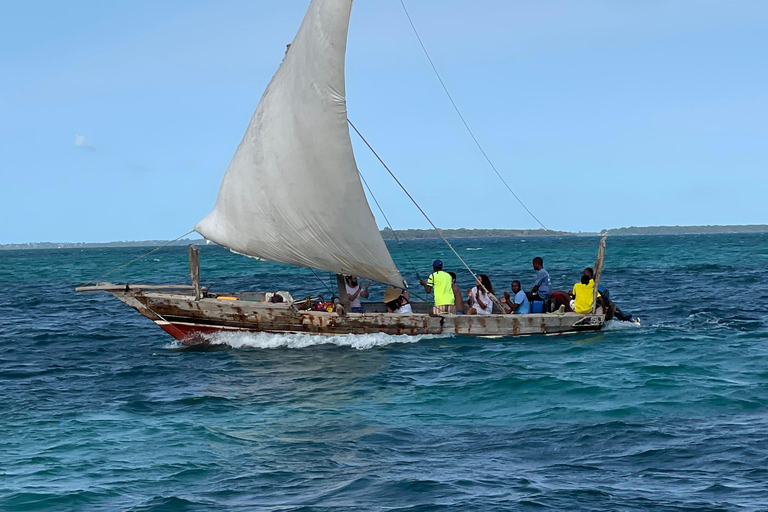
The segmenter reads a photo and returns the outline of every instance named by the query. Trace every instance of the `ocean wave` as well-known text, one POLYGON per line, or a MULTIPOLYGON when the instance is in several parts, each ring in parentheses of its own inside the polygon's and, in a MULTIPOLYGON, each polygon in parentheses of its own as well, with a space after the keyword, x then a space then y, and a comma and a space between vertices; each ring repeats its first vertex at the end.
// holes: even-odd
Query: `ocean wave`
POLYGON ((244 348, 258 348, 265 349, 286 348, 297 349, 323 345, 335 345, 341 347, 349 347, 359 350, 364 350, 401 343, 401 344, 414 343, 426 339, 442 338, 447 336, 433 335, 390 335, 381 333, 361 334, 353 334, 341 336, 326 336, 307 334, 244 333, 238 332, 213 333, 205 337, 211 345, 224 345, 235 349, 244 348))

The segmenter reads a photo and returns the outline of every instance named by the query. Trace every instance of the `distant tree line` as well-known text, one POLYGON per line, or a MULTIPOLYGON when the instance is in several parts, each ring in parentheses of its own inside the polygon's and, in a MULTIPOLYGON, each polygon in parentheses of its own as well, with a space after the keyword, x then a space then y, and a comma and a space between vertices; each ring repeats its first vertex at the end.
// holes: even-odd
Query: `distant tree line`
POLYGON ((696 234, 730 234, 763 233, 768 232, 768 225, 728 225, 724 226, 710 225, 702 226, 658 226, 638 227, 632 226, 606 230, 602 230, 601 234, 608 234, 616 236, 633 235, 673 235, 696 234))

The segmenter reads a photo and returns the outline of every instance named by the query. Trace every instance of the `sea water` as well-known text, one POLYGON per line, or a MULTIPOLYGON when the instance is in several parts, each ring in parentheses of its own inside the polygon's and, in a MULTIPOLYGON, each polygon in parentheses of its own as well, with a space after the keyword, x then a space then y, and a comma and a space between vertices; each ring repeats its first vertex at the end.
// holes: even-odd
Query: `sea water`
MULTIPOLYGON (((609 237, 603 281, 623 310, 641 318, 641 326, 611 322, 603 332, 576 335, 494 338, 371 335, 325 338, 298 335, 230 334, 216 337, 209 349, 185 349, 145 318, 105 293, 77 294, 73 289, 147 252, 149 248, 120 248, 0 251, 0 510, 266 510, 270 511, 445 510, 468 511, 511 510, 768 510, 768 235, 609 237)), ((533 284, 532 257, 542 256, 555 289, 569 289, 596 257, 597 237, 457 240, 454 246, 476 272, 488 274, 498 294, 517 278, 529 289, 533 284)), ((202 282, 216 292, 290 289, 297 297, 331 293, 334 276, 238 256, 216 246, 201 247, 202 282)), ((188 283, 186 247, 167 247, 103 279, 115 282, 188 283)), ((429 274, 431 260, 438 258, 458 274, 462 290, 472 285, 470 276, 437 240, 390 243, 391 252, 410 284, 429 274)), ((384 287, 373 284, 370 296, 380 301, 384 287)))

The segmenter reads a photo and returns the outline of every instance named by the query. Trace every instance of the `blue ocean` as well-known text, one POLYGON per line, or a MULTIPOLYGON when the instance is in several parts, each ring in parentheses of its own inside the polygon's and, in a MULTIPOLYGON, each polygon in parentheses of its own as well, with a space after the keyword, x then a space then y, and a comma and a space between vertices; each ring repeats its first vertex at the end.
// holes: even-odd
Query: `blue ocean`
MULTIPOLYGON (((149 251, 146 247, 0 251, 0 326, 0 426, 0 510, 157 511, 257 510, 272 511, 593 511, 768 511, 768 234, 723 235, 608 237, 603 283, 619 307, 641 319, 641 325, 613 322, 599 333, 514 338, 420 337, 372 335, 329 338, 264 334, 219 336, 209 348, 185 349, 155 325, 109 295, 75 293, 73 289, 149 251)), ((454 246, 475 272, 488 274, 498 294, 519 278, 527 289, 533 285, 532 257, 542 256, 555 289, 571 289, 584 267, 593 265, 599 240, 594 237, 456 240, 454 246)), ((288 289, 297 297, 327 293, 334 276, 238 256, 216 245, 201 246, 202 283, 215 292, 288 289)), ((105 278, 116 283, 189 283, 186 246, 169 246, 105 278)), ((410 284, 429 273, 431 261, 437 257, 458 274, 462 290, 472 285, 469 275, 440 241, 406 241, 389 245, 394 258, 410 284)), ((373 284, 371 297, 380 300, 384 286, 373 284)))

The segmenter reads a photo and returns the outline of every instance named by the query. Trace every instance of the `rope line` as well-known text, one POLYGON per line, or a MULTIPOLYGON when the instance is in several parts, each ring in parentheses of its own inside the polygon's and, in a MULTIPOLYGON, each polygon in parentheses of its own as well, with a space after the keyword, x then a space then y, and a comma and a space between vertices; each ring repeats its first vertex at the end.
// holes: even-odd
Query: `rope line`
MULTIPOLYGON (((363 183, 373 199, 391 231, 396 241, 401 252, 406 258, 411 266, 411 270, 416 274, 418 279, 421 279, 418 269, 409 257, 408 253, 404 248, 401 241, 397 235, 391 224, 369 185, 360 171, 358 170, 360 176, 363 183)), ((425 299, 415 292, 412 293, 412 294, 426 302, 426 299, 425 299)))
MULTIPOLYGON (((352 122, 348 119, 350 125, 378 160, 417 208, 421 212, 424 217, 436 231, 440 237, 446 244, 477 282, 478 278, 468 265, 443 234, 441 230, 436 226, 404 186, 384 162, 352 122)), ((501 311, 505 311, 494 297, 494 301, 501 311)))
POLYGON ((493 170, 509 191, 532 218, 546 231, 553 231, 545 226, 531 211, 523 202, 511 188, 499 172, 475 136, 456 104, 439 73, 418 33, 410 15, 404 3, 404 0, 399 0, 402 6, 421 47, 431 66, 441 85, 452 105, 474 142, 493 170))
POLYGON ((327 290, 328 290, 332 298, 334 295, 334 293, 332 289, 327 285, 326 284, 315 271, 312 267, 308 267, 315 276, 327 290))
POLYGON ((177 241, 194 232, 194 230, 191 230, 175 239, 155 248, 147 253, 132 260, 127 263, 116 268, 104 274, 95 280, 85 283, 80 286, 86 286, 90 284, 96 284, 104 278, 109 275, 136 262, 165 247, 177 241))
MULTIPOLYGON (((406 258, 411 266, 411 270, 413 270, 417 276, 421 281, 421 277, 417 268, 410 258, 407 252, 402 245, 402 243, 396 233, 369 185, 360 171, 358 170, 359 175, 366 188, 370 194, 393 234, 401 252, 406 258)), ((415 296, 424 302, 428 301, 413 290, 408 290, 415 296)))

